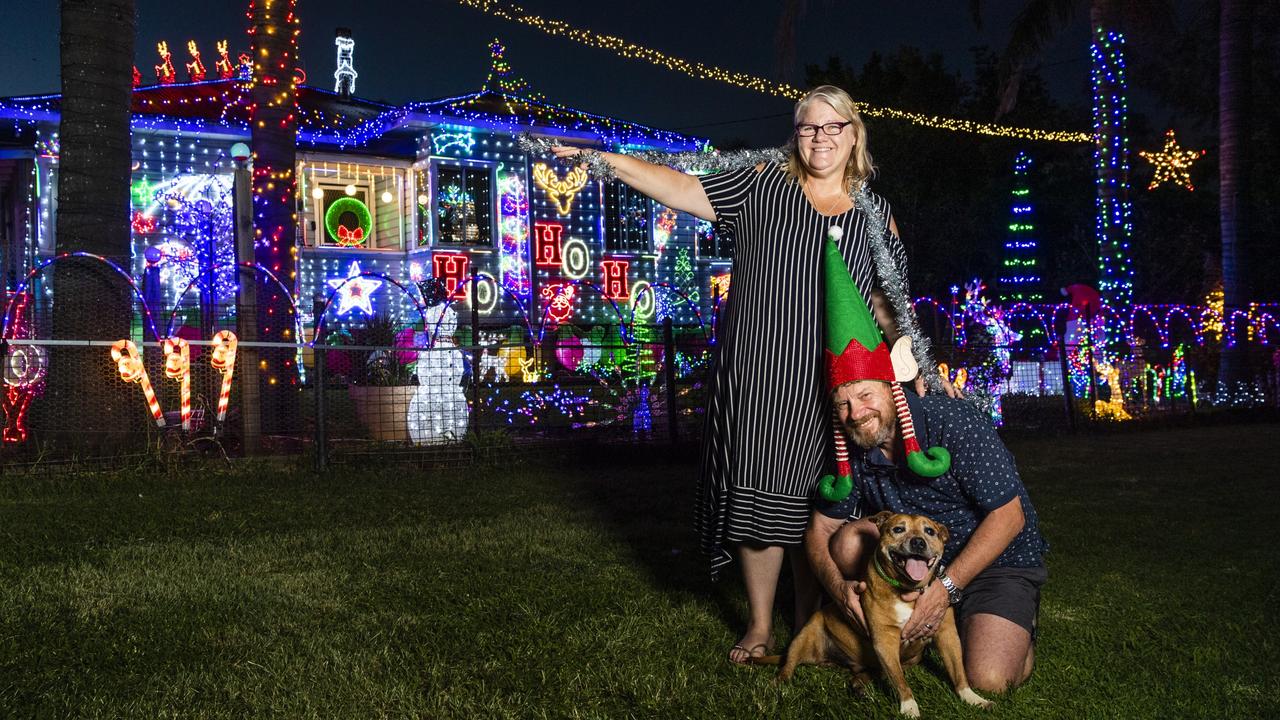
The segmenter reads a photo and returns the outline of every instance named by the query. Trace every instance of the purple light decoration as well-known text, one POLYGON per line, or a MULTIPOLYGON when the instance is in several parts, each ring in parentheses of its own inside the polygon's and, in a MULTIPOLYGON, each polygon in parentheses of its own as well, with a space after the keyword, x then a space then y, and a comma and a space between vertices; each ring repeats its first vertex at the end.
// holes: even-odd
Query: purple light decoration
POLYGON ((500 265, 503 287, 517 297, 527 299, 531 292, 527 253, 529 226, 529 204, 525 186, 518 171, 500 169, 498 182, 500 197, 499 217, 500 241, 500 265))

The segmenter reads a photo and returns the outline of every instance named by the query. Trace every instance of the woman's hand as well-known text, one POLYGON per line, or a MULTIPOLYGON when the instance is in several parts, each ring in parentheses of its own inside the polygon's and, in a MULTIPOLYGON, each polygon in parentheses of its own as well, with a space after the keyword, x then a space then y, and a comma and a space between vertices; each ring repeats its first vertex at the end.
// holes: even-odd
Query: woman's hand
MULTIPOLYGON (((940 384, 943 390, 948 397, 956 399, 963 399, 965 396, 959 389, 954 386, 950 379, 940 373, 940 384)), ((914 383, 915 390, 918 396, 922 397, 927 393, 927 388, 923 373, 916 376, 914 383)))
POLYGON ((558 145, 551 146, 551 152, 559 159, 564 159, 571 158, 589 149, 574 146, 558 145))

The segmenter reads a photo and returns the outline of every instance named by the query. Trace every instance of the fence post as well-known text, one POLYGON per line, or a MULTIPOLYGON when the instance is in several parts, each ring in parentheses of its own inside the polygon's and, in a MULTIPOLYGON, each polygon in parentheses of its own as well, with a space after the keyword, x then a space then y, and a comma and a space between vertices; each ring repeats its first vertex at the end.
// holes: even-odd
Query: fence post
POLYGON ((1190 413, 1191 415, 1195 415, 1196 411, 1195 378, 1194 372, 1188 366, 1184 381, 1184 392, 1186 396, 1190 413))
POLYGON ((1094 318, 1091 310, 1086 310, 1088 333, 1086 346, 1088 353, 1087 357, 1088 363, 1087 368, 1090 392, 1089 403, 1091 417, 1094 411, 1095 403, 1099 400, 1096 373, 1097 369, 1095 358, 1095 346, 1094 318))
POLYGON ((1059 356, 1065 413, 1070 431, 1074 432, 1076 428, 1076 423, 1074 411, 1074 404, 1067 357, 1068 349, 1065 328, 1059 339, 1059 356))
MULTIPOLYGON (((326 401, 326 352, 320 342, 321 338, 317 335, 314 339, 313 352, 314 377, 312 382, 315 393, 315 433, 314 438, 316 458, 316 469, 320 472, 325 471, 327 466, 326 401)), ((319 319, 324 307, 324 302, 317 297, 313 302, 313 316, 319 319)))
POLYGON ((675 365, 676 357, 672 317, 666 316, 663 321, 664 357, 664 370, 666 386, 666 397, 669 437, 669 441, 674 444, 679 440, 678 420, 675 365))
POLYGON ((480 348, 481 342, 479 334, 479 312, 476 297, 479 279, 479 273, 473 273, 470 279, 470 294, 468 299, 471 310, 470 319, 471 343, 474 348, 471 352, 472 407, 471 416, 476 417, 480 404, 481 364, 482 351, 480 348))
MULTIPOLYGON (((7 339, 0 337, 0 368, 7 368, 7 359, 9 348, 9 344, 7 339)), ((2 460, 5 453, 6 442, 2 434, 0 434, 0 460, 2 460)), ((0 384, 0 392, 5 392, 2 382, 0 384)), ((0 427, 4 427, 4 423, 0 422, 0 427)), ((5 418, 0 418, 1 421, 5 418)))

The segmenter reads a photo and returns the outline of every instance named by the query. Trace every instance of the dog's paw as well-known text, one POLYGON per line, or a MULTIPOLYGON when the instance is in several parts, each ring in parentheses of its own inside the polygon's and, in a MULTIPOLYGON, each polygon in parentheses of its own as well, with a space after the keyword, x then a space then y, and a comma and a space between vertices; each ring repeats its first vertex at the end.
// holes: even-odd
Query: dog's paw
POLYGON ((964 688, 959 694, 960 698, 967 704, 979 707, 985 709, 989 709, 995 706, 993 702, 985 699, 979 695, 970 688, 964 688))
POLYGON ((900 702, 899 713, 904 716, 914 718, 920 718, 920 712, 917 701, 913 698, 900 702))

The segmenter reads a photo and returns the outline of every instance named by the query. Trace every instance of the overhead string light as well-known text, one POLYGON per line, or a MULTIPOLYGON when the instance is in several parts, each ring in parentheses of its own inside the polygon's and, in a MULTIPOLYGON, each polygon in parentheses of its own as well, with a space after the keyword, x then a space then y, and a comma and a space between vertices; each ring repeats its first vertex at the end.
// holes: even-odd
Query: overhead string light
MULTIPOLYGON (((499 0, 456 0, 460 4, 499 18, 529 26, 551 35, 562 36, 591 47, 608 50, 624 58, 640 60, 700 79, 709 79, 766 94, 797 101, 805 92, 794 86, 745 73, 734 72, 718 67, 674 57, 653 49, 635 44, 618 37, 573 27, 564 21, 547 19, 531 13, 517 5, 499 0)), ((869 116, 901 120, 936 129, 1022 139, 1080 143, 1092 141, 1090 133, 1013 127, 917 113, 856 102, 859 112, 869 116)))

